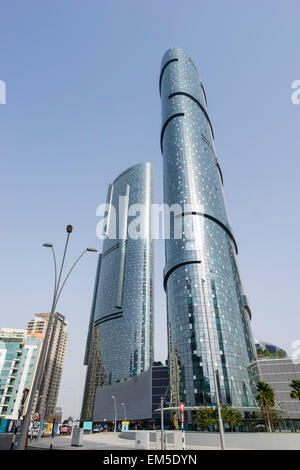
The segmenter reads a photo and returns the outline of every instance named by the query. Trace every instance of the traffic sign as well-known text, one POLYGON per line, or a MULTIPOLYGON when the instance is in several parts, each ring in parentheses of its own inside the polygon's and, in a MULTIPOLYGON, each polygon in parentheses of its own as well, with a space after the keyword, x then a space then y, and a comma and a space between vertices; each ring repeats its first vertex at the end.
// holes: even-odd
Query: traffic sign
POLYGON ((183 424, 184 420, 184 408, 185 404, 184 403, 180 403, 179 406, 180 406, 181 414, 181 421, 183 424))
POLYGON ((32 415, 32 420, 35 421, 40 421, 40 413, 37 411, 35 411, 32 415))

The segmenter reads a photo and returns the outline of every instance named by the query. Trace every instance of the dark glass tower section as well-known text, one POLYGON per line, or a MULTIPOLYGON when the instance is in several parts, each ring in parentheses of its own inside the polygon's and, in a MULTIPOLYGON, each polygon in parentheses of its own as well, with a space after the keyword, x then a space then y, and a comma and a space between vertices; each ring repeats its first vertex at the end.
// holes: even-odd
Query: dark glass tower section
POLYGON ((238 248, 228 219, 223 192, 223 178, 215 150, 213 129, 208 113, 204 88, 195 65, 185 52, 177 48, 171 48, 163 56, 159 83, 162 106, 161 148, 164 166, 164 202, 170 206, 177 204, 181 211, 174 212, 172 236, 165 241, 166 261, 164 273, 164 285, 167 295, 169 355, 171 387, 171 403, 176 404, 181 401, 187 405, 194 406, 216 403, 216 398, 208 337, 208 327, 212 336, 212 356, 217 369, 219 386, 223 403, 243 408, 256 406, 252 384, 249 379, 247 365, 255 358, 255 349, 250 326, 251 312, 243 290, 236 259, 238 248), (174 238, 175 228, 179 224, 182 231, 182 238, 174 238), (208 321, 206 321, 205 308, 207 313, 208 321))
POLYGON ((107 200, 109 207, 104 228, 104 240, 95 303, 93 324, 98 333, 99 340, 98 344, 102 370, 103 384, 111 384, 137 375, 145 371, 152 365, 153 357, 153 243, 151 239, 151 206, 153 199, 153 171, 150 163, 140 163, 128 169, 119 175, 109 186, 107 200))

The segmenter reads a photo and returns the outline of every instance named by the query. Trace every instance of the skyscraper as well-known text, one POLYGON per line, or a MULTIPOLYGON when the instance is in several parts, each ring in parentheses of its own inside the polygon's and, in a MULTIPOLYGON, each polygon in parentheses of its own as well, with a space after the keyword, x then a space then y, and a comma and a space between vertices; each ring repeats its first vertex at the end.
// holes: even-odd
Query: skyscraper
POLYGON ((242 286, 236 259, 238 249, 228 217, 223 194, 223 178, 215 150, 213 129, 208 113, 204 88, 195 65, 183 50, 172 47, 163 56, 159 84, 162 106, 161 148, 164 168, 164 203, 170 206, 176 205, 169 239, 165 243, 166 255, 164 275, 164 285, 167 295, 168 331, 172 405, 182 401, 187 405, 194 406, 217 403, 210 357, 209 330, 212 336, 212 356, 217 368, 222 401, 236 407, 249 407, 256 406, 246 366, 255 358, 255 350, 250 325, 251 311, 242 286), (178 226, 182 234, 178 238, 178 226))
MULTIPOLYGON (((41 417, 46 421, 53 417, 57 401, 61 379, 65 355, 68 336, 66 332, 67 323, 64 316, 56 312, 54 316, 53 323, 51 329, 48 346, 45 359, 44 368, 38 395, 33 406, 33 409, 40 412, 41 417)), ((27 331, 32 337, 37 337, 44 338, 50 315, 49 313, 41 313, 35 315, 36 318, 28 322, 27 331)))
POLYGON ((85 362, 88 366, 82 413, 82 419, 90 418, 96 387, 117 382, 140 374, 150 368, 153 360, 153 243, 151 239, 151 205, 153 197, 153 171, 150 163, 140 163, 129 168, 120 174, 108 188, 106 217, 103 228, 104 237, 102 254, 98 264, 91 313, 85 358, 85 362))
POLYGON ((100 333, 98 328, 94 327, 95 315, 95 308, 99 283, 99 279, 101 264, 102 254, 99 254, 96 272, 90 317, 84 360, 84 365, 87 366, 84 391, 81 413, 81 421, 93 421, 94 406, 96 393, 97 388, 104 384, 105 380, 100 353, 100 333))

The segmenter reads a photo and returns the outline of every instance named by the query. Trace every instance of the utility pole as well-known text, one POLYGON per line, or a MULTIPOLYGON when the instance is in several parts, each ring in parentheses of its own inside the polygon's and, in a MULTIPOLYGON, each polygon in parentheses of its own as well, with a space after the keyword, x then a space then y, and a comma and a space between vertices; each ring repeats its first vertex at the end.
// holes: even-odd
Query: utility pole
POLYGON ((163 450, 165 449, 164 434, 164 410, 163 412, 164 399, 165 398, 161 397, 161 449, 163 450))
POLYGON ((125 405, 122 401, 121 406, 123 406, 124 411, 125 425, 126 426, 127 419, 126 418, 126 410, 125 405))
POLYGON ((112 398, 114 402, 114 433, 116 433, 116 421, 117 417, 116 404, 116 400, 115 396, 112 396, 112 398))

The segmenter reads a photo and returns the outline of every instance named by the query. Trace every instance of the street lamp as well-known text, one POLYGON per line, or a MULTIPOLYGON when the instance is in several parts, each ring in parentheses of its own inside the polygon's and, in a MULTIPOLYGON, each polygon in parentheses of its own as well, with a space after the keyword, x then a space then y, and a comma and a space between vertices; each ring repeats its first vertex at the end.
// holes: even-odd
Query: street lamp
POLYGON ((207 309, 205 295, 204 286, 205 280, 201 279, 203 297, 204 305, 205 316, 208 333, 208 340, 209 350, 213 375, 216 397, 218 416, 219 431, 220 435, 221 449, 225 451, 225 443, 223 423, 219 392, 217 377, 217 370, 215 366, 212 349, 212 341, 211 332, 208 319, 207 309))
POLYGON ((117 417, 116 404, 116 400, 115 396, 112 396, 112 398, 114 402, 115 415, 114 416, 114 432, 116 432, 116 421, 117 417))
MULTIPOLYGON (((44 396, 43 395, 39 395, 37 402, 36 408, 38 409, 39 402, 44 396)), ((39 430, 38 433, 39 435, 39 430)), ((41 419, 41 416, 40 417, 41 419)), ((40 424, 41 426, 41 423, 40 424)), ((39 429, 40 431, 40 428, 39 429)))
POLYGON ((126 420, 127 422, 126 417, 126 411, 125 404, 123 403, 121 403, 121 407, 122 405, 124 410, 125 426, 126 426, 126 420))
POLYGON ((161 403, 160 401, 161 409, 161 450, 163 450, 165 449, 164 434, 164 397, 161 397, 161 403))
POLYGON ((52 305, 50 315, 41 349, 29 399, 26 414, 24 417, 20 434, 16 443, 15 450, 24 450, 26 446, 29 424, 30 426, 31 413, 36 393, 40 386, 43 373, 44 364, 53 322, 56 307, 63 288, 64 288, 66 282, 74 268, 83 255, 88 251, 96 252, 98 250, 91 248, 86 248, 76 260, 70 269, 63 282, 60 286, 63 268, 67 250, 70 235, 73 229, 72 225, 68 225, 66 228, 67 236, 59 273, 57 280, 57 266, 55 253, 53 244, 49 243, 44 243, 43 246, 52 249, 54 264, 55 278, 52 305))

